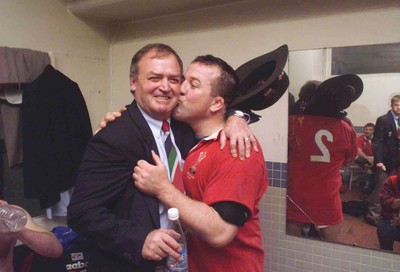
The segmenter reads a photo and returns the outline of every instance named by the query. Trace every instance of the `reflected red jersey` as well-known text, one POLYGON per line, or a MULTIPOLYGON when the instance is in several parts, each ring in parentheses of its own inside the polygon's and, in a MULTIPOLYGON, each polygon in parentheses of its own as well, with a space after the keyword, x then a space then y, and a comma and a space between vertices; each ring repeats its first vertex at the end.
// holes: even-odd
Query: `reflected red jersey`
POLYGON ((351 161, 357 156, 356 134, 354 130, 349 124, 342 120, 335 118, 316 116, 293 115, 295 116, 289 116, 289 129, 288 185, 287 192, 289 197, 287 201, 287 218, 294 221, 301 222, 312 222, 318 225, 332 225, 337 224, 343 220, 342 208, 339 190, 341 186, 342 180, 340 172, 342 165, 351 161), (297 205, 297 206, 290 200, 291 198, 297 205))
POLYGON ((357 139, 357 147, 361 149, 365 154, 365 155, 369 156, 373 156, 372 146, 372 142, 371 140, 367 140, 364 135, 359 135, 357 139))

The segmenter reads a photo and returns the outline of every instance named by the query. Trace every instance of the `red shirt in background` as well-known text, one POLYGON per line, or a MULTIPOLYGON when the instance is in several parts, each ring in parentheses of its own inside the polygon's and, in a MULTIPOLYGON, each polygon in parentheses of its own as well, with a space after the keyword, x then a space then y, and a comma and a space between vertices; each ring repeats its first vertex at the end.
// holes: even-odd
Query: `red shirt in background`
POLYGON ((373 156, 372 145, 372 141, 367 139, 366 138, 364 135, 361 135, 357 137, 357 147, 361 149, 367 156, 373 156))
POLYGON ((349 163, 357 156, 356 134, 353 128, 346 122, 340 119, 320 116, 296 115, 289 117, 289 129, 288 184, 287 194, 298 206, 298 207, 288 199, 287 204, 287 218, 293 221, 306 223, 311 222, 320 225, 332 225, 340 223, 343 219, 341 200, 339 190, 342 183, 342 178, 340 172, 342 165, 349 163))
POLYGON ((392 176, 389 176, 386 180, 379 195, 382 206, 382 214, 384 218, 389 219, 400 216, 400 210, 398 209, 393 209, 391 206, 394 201, 398 198, 400 198, 400 186, 399 177, 396 175, 392 176))

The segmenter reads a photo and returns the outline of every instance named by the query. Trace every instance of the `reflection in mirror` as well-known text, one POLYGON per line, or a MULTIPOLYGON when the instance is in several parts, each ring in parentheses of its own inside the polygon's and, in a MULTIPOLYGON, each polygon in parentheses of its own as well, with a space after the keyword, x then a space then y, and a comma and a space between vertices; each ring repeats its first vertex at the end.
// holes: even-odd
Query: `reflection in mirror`
POLYGON ((400 93, 400 43, 394 44, 317 49, 316 50, 290 51, 288 69, 290 80, 289 92, 297 103, 290 108, 289 125, 289 137, 287 207, 287 234, 374 249, 384 249, 400 254, 400 228, 399 224, 400 196, 400 181, 397 185, 397 176, 386 178, 394 174, 397 158, 399 147, 398 126, 395 122, 396 114, 400 114, 400 97, 391 102, 391 98, 400 93), (360 87, 354 80, 362 80, 361 88, 364 91, 357 96, 360 87), (353 81, 342 74, 354 74, 353 81), (370 139, 375 128, 374 139, 370 139), (332 112, 332 108, 340 109, 332 112), (388 228, 392 231, 388 236, 388 228), (396 102, 399 108, 397 113, 396 102), (372 158, 375 153, 375 162, 372 158))

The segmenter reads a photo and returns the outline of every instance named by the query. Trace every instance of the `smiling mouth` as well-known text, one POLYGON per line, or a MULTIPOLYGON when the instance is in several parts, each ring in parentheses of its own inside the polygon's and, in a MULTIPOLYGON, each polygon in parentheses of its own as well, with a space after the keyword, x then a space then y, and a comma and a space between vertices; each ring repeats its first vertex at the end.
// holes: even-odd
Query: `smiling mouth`
POLYGON ((160 100, 166 100, 164 101, 170 100, 170 97, 164 96, 156 96, 154 97, 160 100))

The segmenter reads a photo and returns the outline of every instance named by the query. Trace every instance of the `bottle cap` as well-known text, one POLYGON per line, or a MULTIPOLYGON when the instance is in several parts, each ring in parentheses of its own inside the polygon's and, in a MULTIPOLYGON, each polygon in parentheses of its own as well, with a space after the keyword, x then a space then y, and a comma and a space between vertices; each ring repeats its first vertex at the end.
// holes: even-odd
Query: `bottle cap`
POLYGON ((171 220, 175 220, 179 219, 179 210, 176 208, 172 208, 168 209, 168 219, 171 220))

